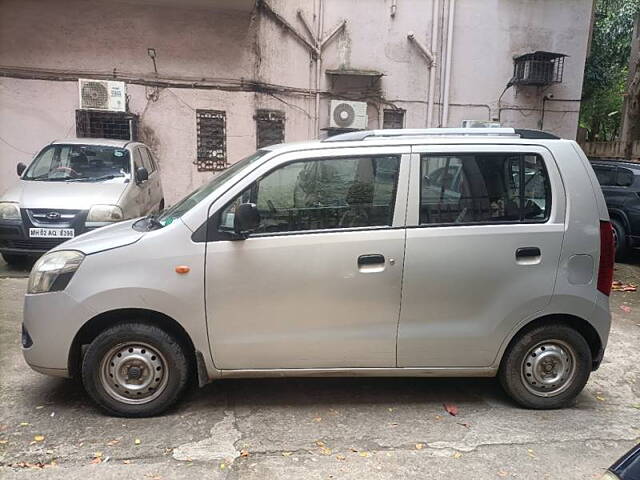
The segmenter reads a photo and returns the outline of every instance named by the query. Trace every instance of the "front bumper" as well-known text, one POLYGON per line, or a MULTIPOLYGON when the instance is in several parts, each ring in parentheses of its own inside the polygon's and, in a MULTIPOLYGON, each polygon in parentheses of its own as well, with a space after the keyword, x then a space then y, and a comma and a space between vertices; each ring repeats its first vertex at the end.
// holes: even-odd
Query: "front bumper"
POLYGON ((69 238, 31 238, 29 234, 30 228, 58 228, 73 229, 76 236, 98 227, 87 226, 86 221, 88 210, 21 209, 21 220, 5 220, 0 222, 0 253, 26 255, 40 255, 65 242, 69 238), (62 218, 54 219, 48 219, 41 216, 52 212, 59 214, 62 218))
POLYGON ((39 294, 25 294, 23 324, 22 349, 23 355, 28 365, 36 371, 49 375, 69 377, 69 357, 74 338, 80 328, 92 315, 87 309, 64 291, 39 294))

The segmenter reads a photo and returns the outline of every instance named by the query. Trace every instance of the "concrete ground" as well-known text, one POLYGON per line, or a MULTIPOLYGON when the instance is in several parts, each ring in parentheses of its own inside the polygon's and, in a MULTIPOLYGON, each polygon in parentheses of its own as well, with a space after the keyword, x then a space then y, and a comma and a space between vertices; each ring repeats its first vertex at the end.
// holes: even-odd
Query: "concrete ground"
MULTIPOLYGON (((19 335, 26 272, 0 267, 0 477, 7 480, 17 478, 81 479, 89 478, 164 479, 198 478, 227 479, 457 479, 594 479, 640 439, 640 292, 612 293, 613 327, 606 358, 572 408, 555 411, 533 411, 517 408, 506 398, 494 379, 285 379, 221 381, 191 392, 177 407, 159 418, 133 420, 108 417, 93 405, 76 382, 40 376, 25 365, 20 352, 19 335), (443 403, 454 404, 460 412, 453 417, 444 410, 443 403)), ((616 278, 640 285, 640 258, 617 267, 616 278)))

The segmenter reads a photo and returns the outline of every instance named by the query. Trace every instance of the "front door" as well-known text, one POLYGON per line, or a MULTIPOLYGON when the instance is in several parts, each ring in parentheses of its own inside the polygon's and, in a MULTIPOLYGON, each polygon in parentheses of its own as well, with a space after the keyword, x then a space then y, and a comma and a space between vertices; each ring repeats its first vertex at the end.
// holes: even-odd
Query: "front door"
POLYGON ((302 158, 280 164, 247 185, 214 215, 209 227, 206 260, 206 302, 208 327, 214 363, 220 369, 395 367, 397 325, 399 316, 404 247, 404 212, 408 179, 408 155, 401 161, 401 153, 377 155, 373 149, 371 154, 361 155, 302 158), (231 233, 235 208, 245 202, 256 203, 261 216, 260 228, 246 240, 234 239, 231 233))
POLYGON ((504 340, 519 323, 534 316, 548 304, 552 296, 564 232, 564 190, 553 159, 545 149, 504 144, 504 146, 448 146, 416 148, 412 161, 402 305, 398 337, 398 367, 486 367, 492 365, 504 340))

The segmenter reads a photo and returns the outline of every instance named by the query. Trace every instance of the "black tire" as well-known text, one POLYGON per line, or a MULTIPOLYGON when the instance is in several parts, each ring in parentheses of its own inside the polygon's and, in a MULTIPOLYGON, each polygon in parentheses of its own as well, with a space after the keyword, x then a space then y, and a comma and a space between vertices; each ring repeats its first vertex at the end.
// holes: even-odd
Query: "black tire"
POLYGON ((124 322, 109 328, 102 332, 90 343, 82 362, 82 381, 85 389, 95 402, 112 415, 127 417, 147 417, 156 415, 164 411, 176 402, 184 391, 191 373, 190 364, 182 344, 175 338, 157 326, 143 322, 124 322), (132 401, 142 401, 147 403, 132 404, 114 397, 108 390, 120 392, 123 397, 137 392, 128 392, 126 385, 106 384, 107 380, 112 381, 114 372, 117 376, 123 371, 130 372, 133 365, 141 377, 132 381, 151 381, 147 388, 142 389, 142 395, 158 395, 154 398, 136 397, 132 401), (123 367, 113 368, 114 363, 108 361, 107 357, 117 360, 116 355, 122 359, 123 367), (126 349, 124 357, 112 353, 122 348, 126 349), (135 354, 148 359, 143 362, 136 360, 135 354), (158 379, 155 372, 156 363, 159 367, 158 379))
POLYGON ((10 254, 2 253, 1 255, 3 259, 8 265, 13 266, 25 266, 27 262, 28 256, 24 255, 16 254, 10 254))
MULTIPOLYGON (((555 409, 568 406, 583 389, 589 378, 592 367, 592 358, 591 351, 587 342, 581 334, 572 328, 562 324, 549 324, 534 328, 519 335, 512 341, 503 357, 498 375, 502 386, 508 395, 522 407, 534 409, 555 409), (570 380, 567 380, 561 388, 556 387, 557 393, 552 396, 539 396, 547 393, 542 392, 532 393, 531 389, 540 389, 544 387, 530 385, 535 382, 527 372, 531 364, 525 361, 525 357, 534 361, 535 353, 531 351, 545 346, 554 345, 554 341, 564 349, 571 352, 573 359, 573 373, 570 380), (525 379, 525 374, 530 378, 529 383, 525 379)), ((539 353, 538 362, 545 355, 539 353)), ((551 388, 550 385, 543 388, 551 388)))
POLYGON ((627 233, 623 223, 616 219, 612 219, 611 221, 615 236, 616 261, 622 261, 626 259, 630 255, 631 249, 627 237, 627 233))

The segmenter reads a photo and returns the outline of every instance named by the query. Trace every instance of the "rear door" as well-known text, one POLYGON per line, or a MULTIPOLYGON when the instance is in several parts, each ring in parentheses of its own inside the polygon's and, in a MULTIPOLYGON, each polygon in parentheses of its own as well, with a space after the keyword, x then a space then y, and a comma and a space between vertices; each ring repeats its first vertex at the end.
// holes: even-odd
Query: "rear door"
POLYGON ((516 145, 494 146, 421 146, 413 149, 408 210, 406 247, 401 310, 398 338, 398 367, 483 367, 493 364, 502 342, 518 322, 543 309, 551 299, 563 240, 565 204, 563 187, 554 161, 546 149, 516 145))

